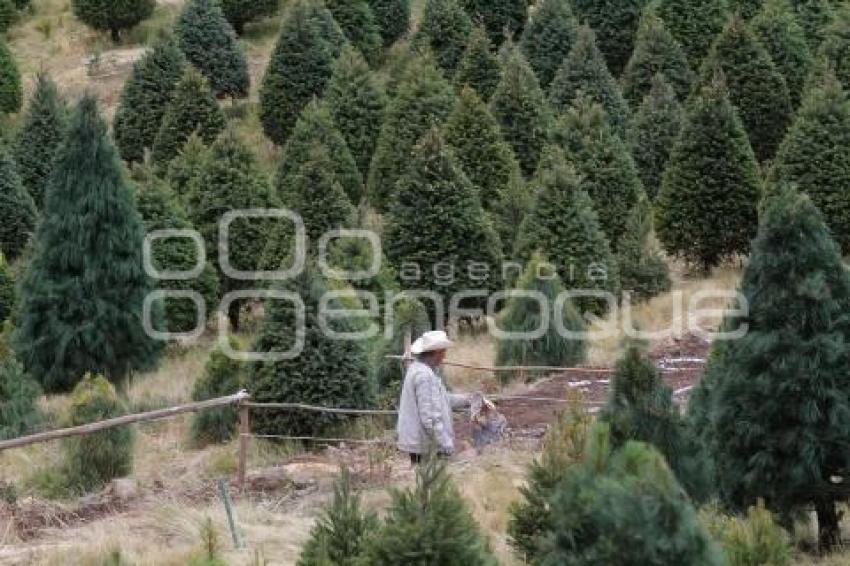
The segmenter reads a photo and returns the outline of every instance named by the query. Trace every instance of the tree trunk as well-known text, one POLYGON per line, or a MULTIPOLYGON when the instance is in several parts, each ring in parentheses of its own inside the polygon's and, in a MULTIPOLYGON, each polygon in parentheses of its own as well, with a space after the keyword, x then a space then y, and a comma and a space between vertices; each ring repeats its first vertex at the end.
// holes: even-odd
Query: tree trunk
POLYGON ((823 501, 818 501, 815 506, 818 523, 818 544, 820 552, 827 552, 836 547, 840 542, 839 515, 833 500, 825 500, 823 501))
POLYGON ((228 308, 228 312, 227 314, 230 322, 231 332, 237 332, 239 328, 241 305, 241 301, 237 300, 231 302, 228 308))
POLYGON ((119 43, 120 37, 120 29, 116 28, 113 28, 110 30, 112 42, 115 44, 119 43))

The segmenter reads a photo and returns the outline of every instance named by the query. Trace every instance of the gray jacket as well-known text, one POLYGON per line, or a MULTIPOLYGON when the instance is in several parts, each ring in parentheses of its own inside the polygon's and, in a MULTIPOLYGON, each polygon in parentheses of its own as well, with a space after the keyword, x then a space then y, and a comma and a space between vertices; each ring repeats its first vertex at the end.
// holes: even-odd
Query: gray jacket
POLYGON ((419 361, 413 361, 409 367, 405 376, 400 399, 397 429, 398 439, 398 448, 402 451, 411 453, 422 454, 428 451, 431 437, 435 441, 437 450, 449 454, 454 451, 454 437, 452 417, 452 408, 468 404, 468 397, 464 395, 451 394, 447 392, 440 376, 429 366, 419 361))

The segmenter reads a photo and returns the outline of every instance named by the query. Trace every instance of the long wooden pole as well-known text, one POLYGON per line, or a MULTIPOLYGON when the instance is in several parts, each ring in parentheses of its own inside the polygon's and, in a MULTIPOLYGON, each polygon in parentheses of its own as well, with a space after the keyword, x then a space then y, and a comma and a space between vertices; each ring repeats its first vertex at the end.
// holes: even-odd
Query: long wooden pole
POLYGON ((269 409, 280 409, 289 410, 296 409, 317 412, 357 415, 394 415, 398 412, 394 410, 377 410, 349 408, 339 408, 318 406, 299 403, 267 403, 245 402, 241 406, 252 408, 269 409))

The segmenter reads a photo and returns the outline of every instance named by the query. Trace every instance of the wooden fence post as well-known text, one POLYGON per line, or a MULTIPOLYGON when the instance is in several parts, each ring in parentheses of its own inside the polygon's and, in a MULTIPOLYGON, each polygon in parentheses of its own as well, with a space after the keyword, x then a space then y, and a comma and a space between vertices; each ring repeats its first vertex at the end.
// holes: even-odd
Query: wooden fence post
POLYGON ((250 440, 250 407, 244 401, 239 403, 239 451, 237 476, 237 486, 240 492, 244 490, 248 453, 248 448, 250 440))
POLYGON ((403 367, 405 372, 413 361, 413 357, 411 352, 412 334, 412 329, 408 327, 405 331, 404 340, 403 367))

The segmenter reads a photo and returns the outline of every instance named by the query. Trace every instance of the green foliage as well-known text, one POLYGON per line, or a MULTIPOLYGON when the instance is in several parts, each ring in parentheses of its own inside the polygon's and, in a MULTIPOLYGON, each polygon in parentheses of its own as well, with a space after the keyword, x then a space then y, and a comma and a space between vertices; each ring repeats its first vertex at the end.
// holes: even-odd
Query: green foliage
POLYGON ((684 52, 678 42, 666 28, 663 21, 652 13, 648 13, 643 18, 638 32, 635 49, 625 68, 622 78, 623 95, 633 108, 638 106, 651 89, 655 75, 662 74, 666 82, 672 86, 679 100, 684 100, 689 94, 694 76, 684 52))
MULTIPOLYGON (((12 315, 15 303, 16 292, 15 289, 15 275, 2 253, 0 253, 0 325, 6 322, 12 315)), ((5 341, 0 343, 0 356, 2 356, 6 347, 5 341)))
MULTIPOLYGON (((132 471, 134 435, 132 429, 126 426, 111 429, 84 436, 72 437, 63 441, 64 462, 62 471, 69 486, 73 491, 81 493, 91 492, 113 479, 127 475, 132 471)), ((126 415, 126 408, 117 395, 113 386, 103 376, 87 374, 73 390, 66 426, 76 426, 126 415)))
MULTIPOLYGON (((20 363, 11 354, 5 354, 0 362, 0 408, 0 439, 8 439, 33 433, 36 426, 43 420, 37 402, 41 392, 40 388, 24 371, 20 363)), ((8 274, 8 268, 4 263, 0 270, 0 279, 8 274)))
POLYGON ((504 58, 502 77, 490 100, 490 109, 500 126, 505 140, 511 145, 525 175, 529 175, 534 172, 540 159, 541 152, 548 138, 552 121, 552 117, 544 94, 530 66, 516 46, 510 45, 504 58))
POLYGON ((6 32, 16 20, 18 15, 14 0, 0 0, 0 33, 6 32))
POLYGON ((454 104, 454 94, 451 86, 427 58, 413 61, 405 71, 396 95, 390 102, 378 141, 369 175, 367 190, 371 205, 381 211, 385 211, 392 201, 398 181, 408 168, 413 149, 428 129, 443 122, 449 115, 454 104))
POLYGON ((193 133, 175 158, 169 163, 165 176, 167 183, 186 211, 191 211, 196 209, 202 196, 200 188, 197 186, 197 182, 206 166, 210 152, 203 140, 197 133, 193 133))
POLYGON ((528 11, 528 0, 461 0, 462 4, 474 22, 481 22, 485 27, 493 44, 498 46, 507 38, 520 36, 526 23, 528 11))
POLYGON ((334 495, 332 500, 325 508, 311 530, 310 537, 303 548, 296 566, 355 566, 365 544, 365 539, 377 529, 379 524, 377 516, 372 512, 362 511, 360 497, 353 491, 351 474, 347 468, 343 467, 339 478, 334 486, 334 495))
POLYGON ((633 299, 643 301, 668 291, 672 286, 669 267, 650 240, 652 227, 652 211, 650 202, 643 195, 629 214, 624 233, 620 240, 617 255, 621 284, 624 291, 631 291, 633 299))
POLYGON ((326 0, 325 4, 351 44, 358 49, 365 58, 371 63, 377 63, 382 53, 383 41, 377 24, 369 4, 368 0, 326 0))
POLYGON ((730 12, 734 13, 736 12, 741 15, 744 19, 749 20, 759 12, 763 3, 763 0, 727 0, 728 5, 730 12))
POLYGON ((806 193, 819 208, 839 245, 845 250, 850 250, 850 195, 846 189, 850 184, 850 102, 835 76, 828 72, 821 84, 814 85, 805 98, 784 141, 778 151, 771 177, 794 184, 801 191, 806 193))
POLYGON ((15 163, 7 147, 0 146, 0 249, 5 257, 14 260, 22 255, 36 226, 38 211, 30 194, 23 185, 15 163))
POLYGON ((243 33, 245 24, 257 20, 274 15, 277 11, 280 3, 279 0, 221 0, 221 6, 225 17, 232 26, 235 32, 240 35, 243 33))
MULTIPOLYGON (((331 288, 329 283, 321 277, 315 267, 308 266, 296 277, 285 282, 283 289, 300 295, 304 304, 304 321, 298 332, 303 339, 305 351, 300 355, 291 359, 253 364, 247 369, 246 385, 256 402, 297 402, 327 407, 366 408, 372 406, 374 391, 370 381, 367 355, 360 341, 338 339, 330 335, 319 321, 319 303, 325 293, 331 288)), ((299 411, 281 411, 269 410, 252 416, 252 430, 257 433, 319 436, 330 427, 343 424, 350 418, 339 414, 299 411)), ((277 300, 268 305, 262 329, 252 349, 258 352, 283 352, 295 347, 297 325, 295 307, 291 300, 277 300)), ((334 332, 352 332, 356 329, 355 319, 340 317, 325 321, 334 332)), ((340 298, 330 299, 327 307, 339 311, 348 307, 340 298)))
POLYGON ((217 97, 245 98, 249 95, 250 79, 247 61, 239 43, 233 28, 226 19, 219 0, 189 0, 176 22, 174 29, 179 46, 189 62, 194 66, 208 79, 210 86, 217 97))
POLYGON ((845 91, 850 91, 850 6, 844 5, 836 10, 834 21, 825 29, 825 36, 819 52, 826 57, 830 65, 845 91))
POLYGON ((498 124, 486 105, 471 88, 465 87, 460 94, 454 108, 444 127, 444 133, 447 144, 451 147, 460 167, 478 191, 481 203, 485 210, 491 210, 500 199, 514 176, 519 173, 519 166, 510 147, 502 138, 498 124))
POLYGON ((559 68, 570 52, 575 41, 578 25, 577 21, 573 15, 569 0, 542 0, 533 11, 529 22, 524 31, 520 40, 520 47, 540 82, 542 88, 548 88, 559 68))
POLYGON ((756 204, 760 197, 761 183, 757 163, 742 124, 729 100, 722 80, 717 76, 713 82, 695 95, 688 105, 681 134, 674 148, 663 177, 661 190, 656 200, 656 228, 659 238, 668 253, 681 257, 707 270, 724 259, 748 252, 757 219, 756 204))
MULTIPOLYGON (((619 292, 620 286, 616 262, 591 200, 585 191, 581 189, 580 179, 568 165, 563 151, 550 147, 541 160, 541 165, 531 183, 534 199, 532 207, 519 229, 514 256, 517 259, 528 260, 538 251, 557 267, 558 274, 565 286, 575 289, 594 289, 615 293, 619 292)), ((584 298, 575 301, 579 311, 604 312, 606 305, 592 299, 584 298)))
POLYGON ((500 195, 498 200, 490 206, 490 212, 506 258, 512 257, 518 232, 517 228, 521 225, 532 205, 533 196, 526 182, 519 171, 516 171, 509 180, 505 189, 500 195))
POLYGON ((22 93, 21 76, 16 61, 5 40, 4 37, 0 36, 0 113, 15 113, 19 111, 22 105, 23 91, 22 93))
POLYGON ((682 127, 683 113, 675 92, 662 75, 656 75, 653 79, 651 89, 641 104, 632 121, 629 134, 629 143, 632 155, 646 193, 650 199, 654 200, 661 187, 663 173, 666 168, 682 127))
POLYGON ((702 521, 722 547, 728 566, 788 566, 792 565, 793 548, 789 535, 777 524, 771 512, 764 507, 763 501, 759 500, 757 504, 749 508, 745 517, 719 515, 718 511, 710 507, 699 512, 702 521))
POLYGON ((410 4, 410 0, 368 0, 370 6, 376 23, 382 38, 384 47, 389 47, 408 32, 410 25, 411 8, 410 4))
POLYGON ((703 67, 701 80, 703 84, 714 79, 715 74, 719 71, 723 73, 728 89, 729 99, 735 107, 747 132, 753 149, 758 160, 765 161, 773 156, 787 129, 791 116, 791 106, 789 93, 783 77, 771 60, 770 56, 740 17, 733 17, 713 46, 703 67))
POLYGON ((363 563, 375 566, 413 566, 423 564, 462 564, 470 566, 495 566, 497 561, 458 489, 451 480, 446 469, 446 463, 437 457, 428 457, 425 464, 416 468, 416 485, 406 490, 392 492, 392 503, 383 523, 375 535, 367 539, 362 557, 363 563))
POLYGON ((114 42, 119 40, 121 32, 131 28, 152 15, 156 4, 155 0, 72 0, 71 5, 74 15, 88 26, 100 31, 109 31, 114 42))
POLYGON ((578 32, 575 44, 556 74, 551 85, 549 95, 550 103, 557 114, 565 113, 581 94, 602 105, 616 133, 624 138, 629 117, 629 109, 621 93, 617 82, 608 70, 601 53, 596 45, 594 32, 588 26, 581 26, 578 32))
POLYGON ((113 124, 115 142, 124 160, 130 162, 140 162, 144 160, 145 150, 152 148, 166 109, 173 99, 178 83, 183 76, 186 60, 173 37, 165 37, 157 42, 142 58, 135 63, 131 74, 125 83, 113 124))
POLYGON ((331 77, 333 60, 338 53, 333 43, 332 35, 327 34, 325 17, 330 18, 332 24, 336 25, 327 9, 308 0, 297 0, 288 9, 260 89, 260 116, 265 133, 275 144, 284 145, 303 107, 314 97, 321 95, 331 77))
POLYGON ((635 47, 635 40, 643 8, 647 0, 572 0, 576 15, 583 23, 588 25, 595 31, 599 49, 604 54, 608 69, 615 76, 619 76, 625 67, 635 47))
POLYGON ((797 22, 787 0, 766 0, 761 11, 751 20, 750 25, 756 37, 766 49, 777 68, 784 76, 793 109, 798 107, 802 96, 805 78, 812 64, 812 55, 807 43, 804 30, 797 22))
POLYGON ((498 85, 501 78, 501 66, 497 57, 492 51, 492 46, 486 33, 482 26, 475 26, 466 41, 466 49, 454 75, 454 81, 459 87, 468 86, 474 89, 483 100, 489 100, 498 85))
MULTIPOLYGON (((192 401, 201 401, 236 394, 240 389, 243 363, 228 356, 219 347, 212 352, 205 365, 203 374, 195 381, 192 391, 192 401)), ((209 444, 227 442, 233 437, 236 430, 237 408, 231 405, 224 408, 195 413, 192 418, 190 432, 191 437, 195 445, 202 446, 209 444)), ((239 351, 239 343, 234 337, 228 337, 231 349, 239 351)))
POLYGON ((280 197, 285 198, 293 192, 294 177, 302 166, 308 161, 310 149, 317 144, 324 145, 329 153, 334 159, 326 164, 330 167, 329 173, 335 177, 335 182, 340 184, 351 202, 358 203, 362 195, 363 180, 350 150, 344 138, 336 126, 327 105, 313 101, 304 108, 285 147, 283 158, 277 173, 277 190, 280 197))
POLYGON ((568 162, 574 167, 580 178, 580 188, 591 197, 601 225, 614 252, 618 249, 620 238, 624 235, 629 213, 643 193, 637 170, 626 145, 612 130, 602 106, 581 94, 560 120, 554 138, 565 149, 568 162))
POLYGON ((347 49, 334 63, 332 78, 325 93, 325 102, 332 115, 337 128, 342 135, 355 161, 358 170, 364 178, 367 174, 377 142, 388 101, 384 87, 376 73, 372 72, 360 54, 355 49, 347 49))
MULTIPOLYGON (((86 372, 98 372, 115 382, 122 380, 133 370, 149 368, 156 363, 162 347, 145 334, 142 324, 142 304, 154 285, 143 270, 142 259, 144 227, 134 203, 133 192, 124 176, 116 149, 109 139, 106 125, 100 116, 94 98, 87 96, 82 99, 72 116, 66 136, 58 152, 54 171, 49 182, 43 216, 34 240, 32 258, 21 281, 15 337, 16 353, 26 369, 49 392, 71 390, 86 372)), ((151 322, 156 323, 161 315, 154 310, 151 322)))
POLYGON ((790 0, 798 22, 804 30, 811 50, 815 53, 823 40, 825 31, 835 16, 832 4, 832 0, 790 0))
POLYGON ((172 100, 166 106, 159 129, 153 142, 152 158, 155 163, 164 166, 175 157, 192 134, 196 132, 207 145, 213 142, 225 126, 225 118, 205 78, 193 68, 189 66, 175 88, 172 100))
POLYGON ((458 4, 458 0, 426 0, 422 19, 414 39, 414 45, 428 47, 434 53, 437 63, 446 74, 450 76, 454 73, 466 48, 467 39, 472 29, 472 23, 469 17, 462 7, 458 4))
MULTIPOLYGON (((535 254, 527 264, 523 273, 515 287, 523 291, 539 293, 547 299, 545 304, 526 294, 510 297, 498 318, 497 325, 501 332, 528 334, 543 328, 544 334, 538 338, 520 339, 514 337, 496 338, 496 365, 503 366, 539 365, 569 367, 581 364, 585 360, 586 344, 583 338, 564 334, 569 333, 582 333, 585 329, 584 321, 568 299, 561 306, 557 302, 564 288, 554 266, 550 264, 539 254, 535 254)), ((508 377, 512 374, 503 374, 499 377, 508 377)))
POLYGON ((687 55, 691 69, 698 69, 716 37, 722 30, 727 18, 726 0, 660 0, 658 6, 658 14, 665 23, 672 34, 678 41, 687 55))
POLYGON ((424 305, 418 300, 400 295, 393 306, 391 326, 387 329, 390 333, 385 335, 373 352, 372 361, 374 380, 380 391, 393 393, 392 406, 396 406, 400 393, 400 388, 405 371, 401 360, 386 357, 390 355, 397 355, 405 350, 404 338, 408 332, 413 339, 432 329, 429 321, 428 312, 424 305))

